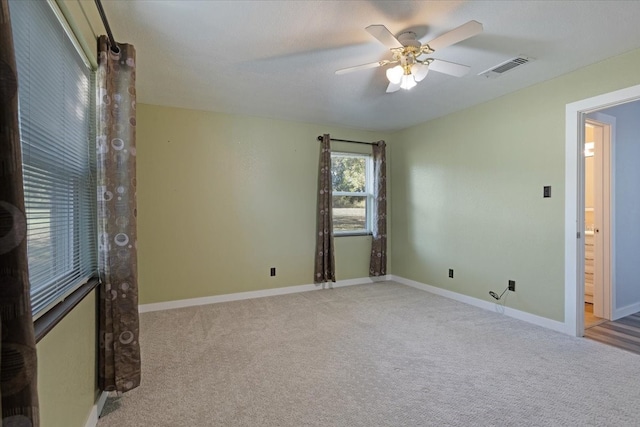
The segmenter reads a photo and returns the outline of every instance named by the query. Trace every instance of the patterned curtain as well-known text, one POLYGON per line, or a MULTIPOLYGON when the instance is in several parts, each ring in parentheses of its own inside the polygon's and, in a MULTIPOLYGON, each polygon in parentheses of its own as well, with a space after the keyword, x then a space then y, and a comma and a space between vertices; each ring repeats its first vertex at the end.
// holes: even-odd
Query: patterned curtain
POLYGON ((387 258, 386 254, 387 244, 387 226, 386 215, 387 211, 386 194, 386 164, 385 141, 379 141, 378 144, 373 146, 374 180, 374 196, 376 203, 376 210, 374 214, 372 245, 370 261, 370 276, 382 276, 386 275, 386 270, 387 258))
POLYGON ((37 386, 37 365, 36 348, 31 308, 26 233, 26 222, 22 170, 22 162, 18 116, 17 76, 9 9, 7 0, 0 0, 0 323, 1 337, 0 348, 1 408, 2 418, 0 425, 39 427, 39 412, 37 386))
POLYGON ((97 145, 98 214, 100 296, 99 333, 100 344, 99 357, 99 385, 102 390, 124 392, 138 387, 141 377, 141 364, 139 342, 138 295, 137 276, 137 255, 136 160, 135 132, 136 126, 135 48, 127 44, 118 44, 119 52, 115 53, 110 49, 108 39, 101 35, 98 44, 99 65, 97 74, 98 86, 97 112, 98 116, 97 145))
POLYGON ((332 217, 332 190, 331 167, 331 157, 330 138, 329 134, 324 134, 321 144, 318 181, 317 220, 316 235, 317 239, 315 259, 315 266, 314 283, 335 282, 335 272, 334 249, 332 217))

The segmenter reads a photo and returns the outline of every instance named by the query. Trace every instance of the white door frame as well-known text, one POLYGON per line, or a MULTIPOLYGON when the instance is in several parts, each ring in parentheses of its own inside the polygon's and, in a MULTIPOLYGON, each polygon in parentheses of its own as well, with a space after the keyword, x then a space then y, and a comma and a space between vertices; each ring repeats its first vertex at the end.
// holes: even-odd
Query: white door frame
POLYGON ((583 234, 584 216, 584 165, 583 161, 584 125, 585 114, 640 99, 640 85, 638 85, 571 103, 566 105, 565 162, 565 320, 565 329, 568 334, 575 336, 582 336, 584 332, 584 240, 583 234))

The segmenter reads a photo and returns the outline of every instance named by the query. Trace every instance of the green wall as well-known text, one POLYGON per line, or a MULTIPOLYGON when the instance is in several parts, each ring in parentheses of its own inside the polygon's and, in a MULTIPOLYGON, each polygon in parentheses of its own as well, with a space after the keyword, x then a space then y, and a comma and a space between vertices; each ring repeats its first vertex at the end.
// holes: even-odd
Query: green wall
MULTIPOLYGON (((139 104, 137 114, 138 220, 139 280, 141 304, 258 290, 312 283, 315 240, 315 213, 319 143, 315 137, 328 132, 338 138, 371 141, 383 138, 389 135, 326 126, 139 104), (269 277, 270 267, 277 267, 277 276, 269 277)), ((368 277, 370 237, 336 237, 336 274, 338 280, 368 277)), ((337 150, 371 150, 368 146, 335 143, 332 147, 337 150)))
POLYGON ((503 291, 509 279, 516 280, 516 293, 508 296, 507 306, 555 320, 564 321, 564 218, 565 110, 566 104, 640 83, 640 50, 622 55, 468 109, 402 131, 394 139, 398 142, 392 145, 392 183, 390 192, 393 196, 391 228, 394 236, 391 248, 393 274, 474 297, 491 301, 488 290, 503 291), (542 199, 544 185, 552 185, 552 198, 542 199), (454 280, 447 277, 449 267, 455 270, 454 280))
POLYGON ((99 393, 97 388, 96 321, 96 292, 94 291, 81 302, 37 344, 38 364, 38 381, 41 427, 84 427, 86 422, 99 393))

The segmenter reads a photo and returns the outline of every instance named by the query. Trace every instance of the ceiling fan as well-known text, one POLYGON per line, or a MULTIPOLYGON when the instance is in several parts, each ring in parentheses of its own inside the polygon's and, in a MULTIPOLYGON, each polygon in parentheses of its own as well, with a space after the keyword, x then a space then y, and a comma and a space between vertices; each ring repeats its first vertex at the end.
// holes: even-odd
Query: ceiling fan
POLYGON ((484 30, 481 23, 472 20, 424 44, 417 39, 416 33, 409 31, 401 33, 396 37, 383 25, 371 25, 365 28, 375 38, 390 49, 392 53, 392 59, 341 69, 334 73, 338 75, 360 70, 396 64, 396 66, 387 69, 386 75, 390 83, 387 88, 386 93, 395 92, 402 88, 408 90, 424 79, 430 69, 442 73, 460 77, 468 73, 469 66, 441 60, 425 56, 433 53, 440 49, 454 44, 479 34, 484 30))

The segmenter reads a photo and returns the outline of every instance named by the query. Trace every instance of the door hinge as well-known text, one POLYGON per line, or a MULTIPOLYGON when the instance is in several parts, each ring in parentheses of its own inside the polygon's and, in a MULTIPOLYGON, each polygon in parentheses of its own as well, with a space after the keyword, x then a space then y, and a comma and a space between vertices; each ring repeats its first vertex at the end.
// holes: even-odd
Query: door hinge
POLYGON ((581 233, 579 230, 577 233, 577 238, 580 239, 581 237, 581 233))

